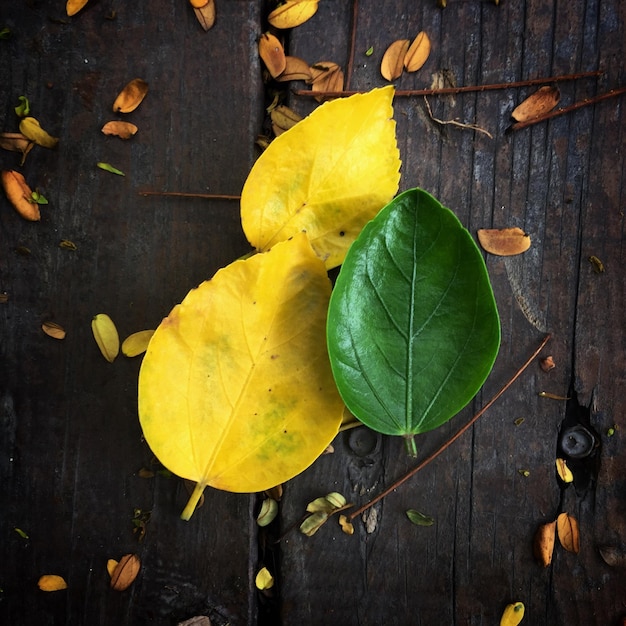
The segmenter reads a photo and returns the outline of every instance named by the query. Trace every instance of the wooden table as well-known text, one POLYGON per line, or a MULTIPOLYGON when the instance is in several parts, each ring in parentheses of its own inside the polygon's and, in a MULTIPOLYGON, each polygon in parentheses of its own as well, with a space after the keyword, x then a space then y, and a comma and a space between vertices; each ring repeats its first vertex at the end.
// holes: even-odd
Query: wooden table
MULTIPOLYGON (((532 249, 517 258, 485 256, 502 320, 502 346, 492 374, 473 402, 447 425, 417 440, 423 458, 454 434, 505 382, 550 332, 553 337, 542 355, 552 355, 557 367, 544 373, 536 361, 474 427, 413 479, 368 511, 349 537, 332 521, 310 539, 292 528, 312 498, 337 490, 359 505, 413 466, 400 441, 361 428, 338 434, 331 453, 286 485, 278 520, 261 531, 254 522, 261 497, 206 490, 204 506, 186 523, 178 518, 188 495, 181 480, 159 471, 141 433, 136 407, 139 358, 105 362, 91 336, 90 319, 101 311, 112 316, 122 336, 156 325, 189 290, 250 249, 241 230, 237 201, 141 195, 143 191, 238 194, 258 153, 254 139, 268 128, 264 110, 276 85, 263 83, 256 42, 265 28, 266 2, 217 0, 217 24, 205 34, 185 0, 136 3, 94 2, 72 19, 65 15, 63 1, 38 0, 2 6, 0 25, 10 28, 11 38, 0 41, 0 131, 16 132, 18 96, 28 96, 34 116, 60 141, 57 149, 33 148, 22 168, 17 153, 1 152, 1 169, 17 169, 50 200, 37 224, 21 219, 3 196, 0 202, 0 333, 1 478, 0 621, 4 624, 171 624, 204 614, 215 624, 496 625, 506 604, 520 600, 526 605, 526 625, 618 625, 626 615, 626 458, 623 452, 626 363, 624 271, 626 101, 622 95, 509 134, 510 113, 535 87, 428 97, 433 117, 479 126, 493 135, 431 120, 423 96, 396 97, 394 104, 402 166, 401 189, 419 186, 436 195, 469 228, 519 226, 532 236, 532 249), (559 431, 564 420, 588 420, 601 442, 588 489, 561 489, 554 470, 559 431), (580 523, 580 554, 556 548, 552 564, 543 569, 532 556, 534 530, 565 510, 580 523), (151 86, 146 100, 126 118, 140 128, 129 142, 100 134, 116 95, 128 81, 141 76, 151 86), (141 574, 126 592, 111 591, 105 562, 133 552, 143 560, 141 574), (51 594, 38 590, 37 581, 46 572, 64 576, 69 589, 51 594), (269 596, 257 592, 253 579, 262 564, 271 569, 277 583, 269 596), (431 527, 412 526, 404 514, 410 507, 435 518, 431 527), (63 342, 44 335, 40 324, 51 319, 67 329, 63 342), (123 178, 96 168, 97 162, 108 162, 126 173, 123 178), (622 556, 611 566, 600 555, 603 546, 622 556), (141 542, 132 519, 148 519, 141 542), (569 401, 538 397, 540 391, 571 397, 569 401), (590 256, 600 258, 606 271, 597 273, 590 256)), ((331 59, 346 69, 355 37, 350 89, 365 90, 385 84, 378 69, 387 44, 427 31, 433 50, 424 68, 395 82, 398 89, 429 88, 437 72, 461 85, 499 83, 601 70, 601 76, 560 83, 562 107, 626 85, 626 4, 618 0, 522 1, 450 0, 444 10, 434 1, 362 0, 358 3, 322 0, 316 17, 284 35, 289 52, 311 63, 331 59)), ((317 102, 287 93, 287 104, 303 115, 317 102)))

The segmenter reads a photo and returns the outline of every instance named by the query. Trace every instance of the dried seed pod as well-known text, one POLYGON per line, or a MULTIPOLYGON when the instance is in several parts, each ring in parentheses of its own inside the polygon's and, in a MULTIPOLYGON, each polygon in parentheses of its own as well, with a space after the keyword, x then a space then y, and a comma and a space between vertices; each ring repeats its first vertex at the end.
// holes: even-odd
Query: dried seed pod
POLYGON ((130 122, 118 121, 109 121, 102 127, 101 132, 106 135, 111 135, 120 137, 122 139, 128 139, 137 133, 138 127, 130 122))
POLYGON ((216 17, 216 9, 214 0, 205 0, 203 5, 198 7, 194 5, 194 12, 198 21, 205 32, 211 29, 215 23, 216 17))
POLYGON ((115 567, 111 576, 110 587, 117 591, 122 591, 128 588, 136 578, 140 570, 141 564, 139 557, 135 554, 125 554, 120 560, 115 567))
POLYGON ((539 526, 534 536, 533 551, 535 558, 545 567, 549 566, 552 560, 555 542, 556 532, 556 520, 539 526))
POLYGON ((513 119, 519 122, 527 121, 533 119, 551 111, 558 103, 560 98, 560 91, 555 87, 543 86, 536 92, 532 94, 513 110, 512 115, 513 119))
POLYGON ((134 111, 144 99, 148 91, 148 84, 144 79, 136 78, 129 82, 118 95, 113 104, 113 112, 128 113, 134 111))
POLYGON ((286 63, 284 71, 276 78, 277 81, 284 82, 294 80, 300 80, 309 81, 311 78, 311 70, 309 64, 305 61, 297 57, 287 55, 285 58, 286 63))
POLYGON ((530 236, 525 233, 520 228, 514 227, 513 228, 493 229, 479 229, 477 232, 479 242, 483 249, 492 254, 502 256, 510 256, 520 254, 529 249, 531 243, 530 236))
POLYGON ((119 353, 119 336, 114 323, 108 315, 102 313, 95 316, 92 320, 92 331, 96 342, 102 354, 107 361, 113 362, 119 353))
POLYGON ((556 524, 559 541, 564 549, 575 554, 578 554, 580 547, 580 538, 579 527, 576 519, 567 513, 561 513, 557 518, 556 524))
POLYGON ((38 204, 32 200, 32 191, 26 182, 24 176, 19 172, 12 170, 3 170, 0 175, 0 179, 6 195, 8 199, 20 215, 25 219, 32 221, 38 221, 41 217, 38 204))
POLYGON ((405 57, 409 49, 410 41, 407 39, 402 39, 394 42, 388 47, 383 56, 381 63, 381 74, 386 80, 391 81, 395 80, 401 76, 404 65, 405 57))
POLYGON ((430 54, 431 48, 431 43, 427 34, 422 30, 416 37, 408 49, 404 57, 404 67, 409 72, 414 72, 418 70, 424 65, 430 54))
POLYGON ((293 28, 300 25, 308 20, 317 12, 319 0, 287 0, 281 4, 268 15, 268 22, 276 28, 281 29, 293 28))
POLYGON ((49 592, 67 589, 67 585, 66 581, 62 577, 58 575, 49 574, 47 575, 43 575, 39 578, 38 583, 38 587, 43 591, 49 592))
POLYGON ((42 324, 42 329, 45 334, 53 338, 61 340, 65 338, 66 334, 65 330, 57 322, 47 321, 42 324))
POLYGON ((270 33, 264 33, 259 40, 259 54, 273 79, 277 77, 286 69, 286 59, 283 46, 276 36, 270 33))

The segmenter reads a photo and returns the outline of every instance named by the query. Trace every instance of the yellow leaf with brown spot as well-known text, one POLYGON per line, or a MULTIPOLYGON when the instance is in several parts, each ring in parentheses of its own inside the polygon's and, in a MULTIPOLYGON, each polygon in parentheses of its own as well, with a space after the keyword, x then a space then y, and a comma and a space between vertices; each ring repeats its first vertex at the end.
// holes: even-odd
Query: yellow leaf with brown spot
POLYGON ((50 574, 40 576, 38 583, 38 587, 43 591, 49 592, 67 589, 67 584, 63 577, 58 575, 50 574))
POLYGON ((531 244, 530 236, 521 229, 517 227, 512 228, 494 229, 479 229, 477 232, 479 242, 483 249, 492 254, 500 256, 510 256, 520 254, 528 250, 531 244))
POLYGON ((22 217, 30 221, 37 221, 41 218, 38 204, 32 200, 32 191, 26 182, 24 176, 19 172, 12 170, 3 170, 0 175, 0 179, 7 198, 22 217))
POLYGON ((197 484, 182 517, 189 518, 206 485, 234 492, 260 492, 285 482, 311 465, 338 432, 343 408, 330 368, 325 338, 326 318, 331 287, 323 262, 316 256, 304 234, 300 233, 274 247, 270 252, 235 261, 193 290, 168 315, 155 332, 142 363, 139 380, 139 416, 146 441, 161 463, 174 473, 197 484))
POLYGON ((576 519, 567 513, 561 513, 557 518, 556 524, 559 540, 563 548, 568 551, 577 554, 580 549, 580 536, 578 523, 576 519))
POLYGON ((405 57, 409 49, 410 41, 407 39, 402 39, 394 42, 388 47, 383 56, 381 63, 381 73, 384 78, 389 81, 395 80, 401 76, 404 65, 405 57))
POLYGON ((525 607, 522 602, 515 602, 506 606, 500 621, 500 626, 518 626, 524 617, 525 607))
POLYGON ((136 78, 127 83, 115 100, 112 108, 115 113, 128 113, 134 111, 141 103, 147 94, 149 85, 144 79, 136 78))
POLYGON ((278 77, 286 68, 286 59, 283 46, 277 37, 270 33, 264 33, 261 37, 258 44, 259 54, 270 74, 274 78, 278 77))
POLYGON ((244 185, 241 200, 242 225, 249 242, 259 251, 266 251, 278 242, 286 240, 298 233, 305 232, 316 252, 329 269, 342 263, 348 248, 368 222, 392 199, 398 189, 400 160, 396 143, 392 104, 394 89, 390 86, 325 103, 272 142, 255 163, 244 185))
POLYGON ((281 4, 268 15, 268 22, 276 28, 283 29, 292 28, 300 25, 310 19, 318 10, 318 0, 288 0, 281 4))

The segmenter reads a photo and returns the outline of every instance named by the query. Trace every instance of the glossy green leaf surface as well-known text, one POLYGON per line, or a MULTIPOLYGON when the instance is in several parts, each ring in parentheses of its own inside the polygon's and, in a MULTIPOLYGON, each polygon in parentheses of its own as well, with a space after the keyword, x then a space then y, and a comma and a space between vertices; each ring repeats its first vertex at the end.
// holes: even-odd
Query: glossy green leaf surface
POLYGON ((370 428, 385 434, 409 436, 436 428, 458 413, 474 396, 491 370, 499 349, 500 327, 496 305, 483 258, 471 236, 453 213, 425 191, 412 189, 398 196, 367 224, 348 252, 332 294, 328 315, 327 338, 333 374, 341 395, 349 410, 370 428))

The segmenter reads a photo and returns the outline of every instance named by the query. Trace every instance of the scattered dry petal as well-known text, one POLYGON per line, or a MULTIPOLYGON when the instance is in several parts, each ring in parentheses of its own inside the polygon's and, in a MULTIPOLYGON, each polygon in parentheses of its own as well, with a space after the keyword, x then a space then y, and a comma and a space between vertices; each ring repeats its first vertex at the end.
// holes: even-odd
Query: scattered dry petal
POLYGON ((533 550, 535 558, 545 567, 549 566, 552 560, 555 542, 556 530, 556 521, 541 525, 537 530, 534 539, 533 550))
POLYGON ((57 146, 59 139, 51 136, 41 127, 39 122, 36 118, 30 117, 25 117, 20 121, 19 128, 20 132, 29 139, 38 145, 51 149, 57 146))
POLYGON ((256 588, 262 591, 270 589, 274 584, 274 578, 266 567, 262 567, 259 571, 256 576, 255 581, 256 588))
POLYGON ((102 127, 101 132, 106 135, 111 135, 120 137, 122 139, 128 139, 138 132, 138 127, 130 122, 118 121, 109 121, 102 127))
POLYGON ((66 7, 66 12, 68 16, 72 16, 79 12, 88 2, 88 0, 67 0, 66 7))
POLYGON ((270 33, 264 33, 259 40, 259 54, 273 79, 277 77, 286 69, 286 59, 283 46, 276 36, 270 33))
POLYGON ((145 352, 152 337, 155 331, 153 330, 145 330, 143 331, 139 331, 128 336, 123 342, 121 348, 122 353, 127 357, 135 357, 145 352))
POLYGON ((43 591, 51 592, 60 590, 67 589, 67 584, 63 577, 57 575, 50 574, 46 575, 42 575, 39 579, 38 583, 38 587, 43 591))
POLYGON ((294 80, 300 80, 309 81, 311 78, 311 70, 307 62, 297 57, 291 56, 286 56, 285 59, 286 62, 284 71, 276 78, 277 81, 284 82, 294 80))
POLYGON ((572 471, 569 468, 565 459, 557 458, 556 461, 556 467, 557 473, 561 480, 565 483, 569 483, 573 482, 574 478, 572 471))
POLYGON ((531 243, 530 236, 525 233, 520 228, 514 227, 515 228, 491 229, 479 229, 477 233, 480 244, 486 251, 492 254, 502 256, 510 256, 520 254, 529 249, 531 243))
POLYGON ((401 76, 403 70, 405 57, 409 49, 410 41, 407 39, 402 39, 394 42, 388 47, 383 56, 381 63, 381 74, 386 80, 391 81, 395 80, 401 76))
POLYGON ((414 72, 418 70, 424 65, 430 54, 431 48, 431 43, 427 34, 423 31, 419 33, 411 44, 406 53, 403 61, 405 69, 409 72, 414 72))
POLYGON ((512 603, 506 606, 500 621, 500 626, 518 626, 524 617, 525 607, 522 602, 515 602, 517 603, 512 603))
POLYGON ((38 203, 32 201, 32 191, 26 182, 22 174, 14 170, 3 170, 0 175, 1 182, 7 197, 18 213, 25 219, 32 221, 36 221, 40 220, 40 212, 38 203))
POLYGON ((550 355, 546 357, 541 359, 539 363, 541 368, 544 372, 548 372, 556 367, 553 357, 550 355))
POLYGON ((353 525, 350 521, 346 515, 342 514, 339 517, 339 523, 344 533, 350 535, 354 534, 354 529, 353 525))
POLYGON ((270 116, 272 123, 272 128, 275 135, 278 136, 291 128, 303 118, 285 105, 279 105, 270 112, 270 116))
POLYGON ((114 323, 107 314, 102 313, 95 316, 92 320, 92 331, 97 344, 102 354, 107 361, 113 362, 119 353, 119 336, 114 323))
POLYGON ((211 29, 215 23, 216 17, 216 10, 214 0, 205 0, 205 4, 199 7, 194 7, 194 11, 197 19, 205 32, 211 29))
POLYGON ((281 29, 293 28, 300 25, 308 20, 317 12, 318 6, 318 0, 285 0, 287 1, 280 5, 269 14, 268 19, 269 23, 276 28, 281 29))
POLYGON ((111 578, 118 564, 118 561, 114 559, 109 559, 108 558, 106 568, 107 566, 107 572, 111 578))
POLYGON ((575 554, 578 554, 580 547, 580 542, 579 527, 576 519, 567 513, 561 513, 558 517, 556 522, 559 541, 564 549, 575 554))
POLYGON ((42 329, 45 334, 53 338, 61 340, 65 338, 67 332, 58 323, 51 321, 47 321, 42 324, 42 329))
POLYGON ((125 554, 120 560, 115 567, 111 576, 110 587, 117 591, 122 591, 128 588, 136 578, 141 568, 141 562, 139 558, 136 554, 125 554))
POLYGON ((274 499, 270 498, 264 499, 262 504, 261 509, 257 517, 257 524, 261 527, 269 525, 276 517, 278 513, 278 503, 274 499))
MULTIPOLYGON (((311 65, 311 78, 310 82, 312 86, 312 91, 323 92, 331 92, 343 90, 344 82, 344 74, 339 65, 333 62, 322 61, 311 65)), ((317 100, 319 101, 324 98, 320 97, 317 100)))
POLYGON ((547 86, 543 86, 536 92, 532 94, 516 107, 512 113, 512 116, 516 121, 521 122, 533 119, 551 111, 558 103, 560 98, 560 91, 555 87, 547 86))
POLYGON ((115 100, 112 108, 114 112, 128 113, 134 111, 144 99, 148 91, 148 83, 142 79, 137 78, 130 81, 119 94, 115 100))

